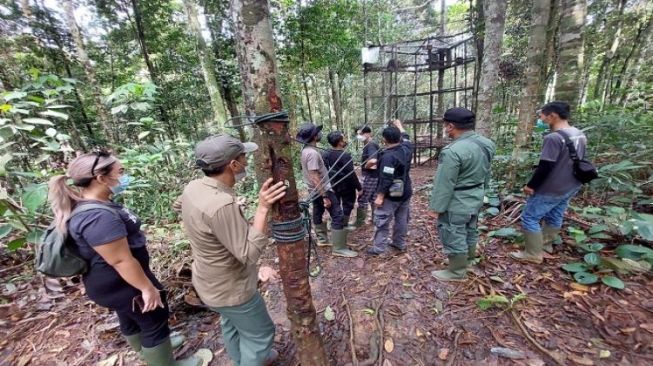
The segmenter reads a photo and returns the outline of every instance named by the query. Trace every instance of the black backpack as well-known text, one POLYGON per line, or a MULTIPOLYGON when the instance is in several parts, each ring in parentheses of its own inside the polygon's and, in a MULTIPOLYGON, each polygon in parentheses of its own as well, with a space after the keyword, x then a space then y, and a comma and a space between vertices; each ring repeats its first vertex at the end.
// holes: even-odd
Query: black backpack
POLYGON ((573 162, 573 174, 581 183, 586 184, 599 177, 597 170, 593 164, 588 160, 579 158, 575 147, 573 142, 565 132, 561 130, 557 130, 556 132, 562 136, 569 151, 569 155, 573 162))
MULTIPOLYGON (((51 277, 68 277, 86 273, 88 269, 88 265, 86 260, 80 256, 76 244, 67 231, 63 234, 56 230, 54 223, 51 223, 42 236, 40 242, 36 244, 35 266, 37 271, 51 277)), ((94 209, 101 209, 110 211, 119 217, 119 213, 114 209, 103 204, 91 203, 79 205, 71 212, 70 218, 79 213, 94 209)))

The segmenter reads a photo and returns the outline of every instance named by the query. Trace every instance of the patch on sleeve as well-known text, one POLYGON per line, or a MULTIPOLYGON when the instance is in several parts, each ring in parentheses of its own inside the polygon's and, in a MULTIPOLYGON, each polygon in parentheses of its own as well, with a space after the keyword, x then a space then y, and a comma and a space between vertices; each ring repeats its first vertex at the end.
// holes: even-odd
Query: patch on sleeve
POLYGON ((387 166, 383 168, 383 173, 386 174, 394 174, 395 168, 388 166, 387 166))

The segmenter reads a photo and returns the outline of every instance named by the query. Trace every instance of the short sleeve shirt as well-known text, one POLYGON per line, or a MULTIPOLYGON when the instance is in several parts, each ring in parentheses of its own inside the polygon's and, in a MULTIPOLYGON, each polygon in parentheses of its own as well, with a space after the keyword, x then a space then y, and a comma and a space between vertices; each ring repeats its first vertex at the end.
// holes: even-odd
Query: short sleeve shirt
MULTIPOLYGON (((540 160, 555 162, 554 168, 543 183, 537 190, 537 193, 551 195, 563 195, 581 186, 581 182, 577 180, 573 174, 573 162, 569 155, 569 151, 565 143, 563 136, 556 132, 552 132, 544 137, 543 145, 540 160)), ((584 158, 586 149, 587 139, 583 132, 574 127, 570 127, 563 130, 574 144, 579 158, 584 158)))
POLYGON ((312 184, 309 171, 318 171, 323 183, 324 190, 329 192, 332 188, 328 178, 324 178, 328 176, 327 170, 321 155, 317 150, 317 149, 311 146, 307 146, 302 149, 301 156, 302 173, 304 182, 312 193, 317 188, 312 184))
POLYGON ((122 205, 112 202, 106 202, 86 200, 77 203, 82 205, 86 203, 103 204, 115 210, 119 214, 117 215, 108 210, 100 209, 92 209, 78 213, 69 219, 68 229, 71 236, 77 244, 81 256, 92 263, 106 263, 104 260, 93 248, 126 237, 130 249, 135 249, 145 247, 146 243, 146 238, 144 234, 141 230, 141 221, 136 215, 122 205))

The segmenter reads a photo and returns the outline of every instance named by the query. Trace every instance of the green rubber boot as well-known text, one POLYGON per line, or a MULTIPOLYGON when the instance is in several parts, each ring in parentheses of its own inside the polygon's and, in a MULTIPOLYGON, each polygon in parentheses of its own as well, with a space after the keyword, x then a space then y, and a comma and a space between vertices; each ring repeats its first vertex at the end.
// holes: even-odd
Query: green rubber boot
POLYGON ((458 254, 456 255, 452 255, 448 257, 448 268, 445 270, 440 270, 432 271, 431 275, 442 281, 463 281, 466 279, 466 275, 468 263, 468 254, 458 254))
MULTIPOLYGON (((141 333, 136 334, 127 336, 123 334, 123 336, 129 345, 135 352, 139 354, 139 357, 142 357, 141 352, 142 348, 141 337, 141 333)), ((182 346, 186 339, 184 335, 171 335, 170 340, 173 351, 177 349, 182 346)))
POLYGON ((509 253, 511 257, 520 261, 530 262, 538 264, 542 263, 543 259, 543 236, 542 232, 524 232, 525 242, 525 250, 516 252, 509 253))
POLYGON ((332 244, 329 240, 327 224, 326 223, 322 223, 320 224, 316 224, 315 223, 314 228, 317 238, 317 245, 320 246, 331 246, 332 244))
POLYGON ((548 253, 553 253, 553 245, 561 231, 560 228, 550 226, 545 223, 542 228, 543 242, 543 250, 548 253))
POLYGON ((148 366, 200 366, 203 362, 202 358, 196 356, 192 356, 188 358, 177 360, 174 359, 172 351, 172 345, 169 337, 166 341, 152 348, 142 347, 142 357, 148 366))
POLYGON ((356 211, 356 220, 354 224, 355 227, 360 227, 364 225, 367 217, 367 208, 358 207, 356 211))
POLYGON ((347 241, 348 231, 343 229, 339 230, 332 230, 332 242, 333 244, 332 253, 334 256, 338 256, 350 258, 357 257, 358 253, 354 251, 347 248, 347 241))

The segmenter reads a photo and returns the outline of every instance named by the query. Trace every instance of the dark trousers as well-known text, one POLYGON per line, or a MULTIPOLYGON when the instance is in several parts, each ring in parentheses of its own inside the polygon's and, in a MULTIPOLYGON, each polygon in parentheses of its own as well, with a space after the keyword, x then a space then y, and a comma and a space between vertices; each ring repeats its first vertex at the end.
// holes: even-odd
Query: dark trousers
POLYGON ((347 191, 335 192, 338 202, 341 207, 343 215, 343 225, 347 225, 349 223, 350 215, 354 208, 356 200, 356 190, 347 191))
POLYGON ((317 225, 323 223, 323 215, 325 210, 329 212, 332 221, 331 224, 331 230, 342 230, 344 227, 343 215, 343 211, 338 198, 334 192, 330 191, 326 193, 326 197, 332 202, 331 207, 327 209, 325 208, 323 198, 319 196, 313 200, 313 210, 312 215, 313 223, 317 225))
POLYGON ((169 311, 164 291, 160 293, 164 304, 164 308, 160 308, 144 313, 137 307, 133 309, 124 308, 120 310, 116 310, 120 326, 121 333, 126 336, 140 334, 143 347, 150 348, 154 347, 162 343, 169 337, 170 331, 168 323, 169 311))

